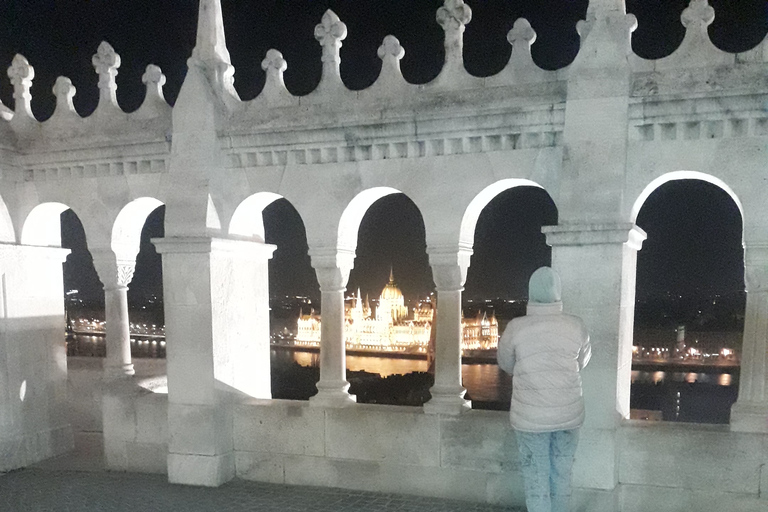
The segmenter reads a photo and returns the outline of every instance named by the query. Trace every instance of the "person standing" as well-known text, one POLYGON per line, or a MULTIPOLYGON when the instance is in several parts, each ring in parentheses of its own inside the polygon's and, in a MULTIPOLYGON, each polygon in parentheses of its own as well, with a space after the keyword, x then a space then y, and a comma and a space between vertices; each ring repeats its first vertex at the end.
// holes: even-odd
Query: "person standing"
POLYGON ((529 283, 529 297, 526 315, 512 320, 506 328, 498 344, 498 366, 514 377, 510 410, 511 425, 515 430, 524 482, 526 505, 529 512, 568 512, 570 503, 572 465, 578 441, 579 428, 583 423, 585 414, 580 373, 590 360, 591 350, 588 333, 584 322, 578 317, 562 312, 560 277, 551 267, 541 267, 532 274, 529 283))

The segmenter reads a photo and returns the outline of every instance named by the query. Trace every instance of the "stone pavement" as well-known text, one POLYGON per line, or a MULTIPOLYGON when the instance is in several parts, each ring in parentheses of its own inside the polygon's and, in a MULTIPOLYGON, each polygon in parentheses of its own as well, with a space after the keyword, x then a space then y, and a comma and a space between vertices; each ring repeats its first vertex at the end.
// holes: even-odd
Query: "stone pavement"
POLYGON ((67 471, 35 468, 0 474, 0 511, 5 512, 156 512, 182 511, 187 512, 226 512, 247 511, 270 512, 316 511, 321 512, 385 511, 414 512, 470 512, 493 511, 522 512, 522 510, 442 499, 324 488, 268 484, 235 480, 218 488, 206 488, 172 485, 167 482, 166 476, 127 473, 67 471))

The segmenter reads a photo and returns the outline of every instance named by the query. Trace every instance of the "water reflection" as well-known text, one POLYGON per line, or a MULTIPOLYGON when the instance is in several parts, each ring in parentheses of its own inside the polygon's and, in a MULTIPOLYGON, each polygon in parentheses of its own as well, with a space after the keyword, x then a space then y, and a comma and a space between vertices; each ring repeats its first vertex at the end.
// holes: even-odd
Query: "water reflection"
POLYGON ((733 373, 706 373, 684 372, 671 372, 657 371, 653 372, 637 371, 631 371, 631 383, 652 383, 658 385, 667 382, 683 382, 691 384, 698 383, 716 385, 728 387, 735 385, 733 373))
MULTIPOLYGON (((508 403, 511 397, 512 382, 510 376, 505 373, 495 364, 462 364, 462 377, 463 385, 467 390, 467 395, 473 400, 480 401, 508 403)), ((387 358, 367 356, 347 356, 346 361, 347 371, 364 371, 386 377, 392 375, 402 375, 414 372, 426 372, 428 368, 426 360, 414 359, 387 358)), ((311 352, 272 350, 272 357, 276 360, 283 362, 295 362, 302 366, 315 367, 319 366, 319 354, 311 352)))

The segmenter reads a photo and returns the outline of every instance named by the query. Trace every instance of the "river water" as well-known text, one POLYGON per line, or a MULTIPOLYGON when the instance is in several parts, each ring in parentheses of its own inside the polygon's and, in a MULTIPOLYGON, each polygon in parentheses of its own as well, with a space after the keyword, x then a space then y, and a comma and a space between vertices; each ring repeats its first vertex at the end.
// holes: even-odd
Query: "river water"
MULTIPOLYGON (((708 423, 728 423, 730 407, 736 399, 738 388, 738 370, 731 373, 697 372, 632 371, 631 408, 661 411, 665 421, 692 421, 708 423)), ((500 403, 502 407, 510 401, 513 380, 495 364, 462 364, 462 379, 468 397, 476 401, 500 403)), ((385 376, 427 371, 426 360, 364 356, 347 356, 347 369, 351 371, 364 371, 385 376)), ((67 343, 67 354, 73 356, 105 357, 104 337, 77 335, 67 343)), ((165 340, 136 337, 131 341, 132 355, 138 358, 165 358, 165 340)), ((273 364, 294 361, 302 366, 317 367, 319 363, 319 354, 311 352, 276 350, 272 349, 273 364)))

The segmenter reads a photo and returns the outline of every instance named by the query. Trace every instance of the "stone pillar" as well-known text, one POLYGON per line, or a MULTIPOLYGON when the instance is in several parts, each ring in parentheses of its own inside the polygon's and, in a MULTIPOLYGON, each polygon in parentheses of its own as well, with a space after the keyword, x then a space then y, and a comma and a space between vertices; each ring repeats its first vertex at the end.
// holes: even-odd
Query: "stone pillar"
POLYGON ((768 243, 747 243, 745 249, 745 276, 747 295, 741 362, 739 396, 731 411, 731 429, 737 431, 768 433, 768 243))
POLYGON ((106 360, 104 366, 104 375, 109 379, 131 376, 135 373, 131 358, 129 316, 127 299, 128 285, 132 279, 135 267, 135 260, 118 260, 111 249, 97 250, 91 251, 95 268, 102 282, 105 294, 106 340, 106 360))
POLYGON ((268 286, 266 267, 275 246, 255 242, 206 237, 168 237, 152 241, 163 256, 163 269, 167 348, 169 453, 168 458, 169 482, 191 485, 218 486, 234 477, 234 462, 231 399, 232 395, 244 395, 262 398, 270 398, 268 286))
POLYGON ((436 334, 435 357, 435 384, 430 390, 432 397, 424 406, 424 412, 431 414, 442 414, 457 415, 471 408, 471 401, 464 399, 466 391, 462 384, 461 361, 462 328, 461 321, 462 292, 472 251, 467 248, 428 247, 428 251, 437 293, 437 307, 435 324, 436 334))
POLYGON ((565 312, 575 314, 584 320, 589 330, 592 346, 592 359, 582 374, 586 416, 574 470, 574 487, 611 490, 616 487, 618 480, 618 456, 616 432, 620 419, 629 417, 629 408, 636 273, 636 254, 645 238, 645 232, 630 223, 625 224, 567 225, 546 227, 542 229, 552 250, 552 267, 560 273, 562 284, 562 296, 565 312))
POLYGON ((37 247, 0 243, 0 455, 0 472, 14 470, 63 453, 73 449, 73 438, 67 402, 67 369, 66 344, 64 335, 65 321, 62 264, 70 250, 50 247, 37 247))
POLYGON ((310 405, 332 407, 343 407, 356 403, 356 397, 348 393, 349 383, 346 379, 346 352, 344 330, 344 293, 350 272, 353 267, 355 252, 333 248, 329 249, 310 249, 312 265, 315 269, 320 286, 322 315, 320 357, 320 380, 317 385, 318 393, 310 399, 310 405))

